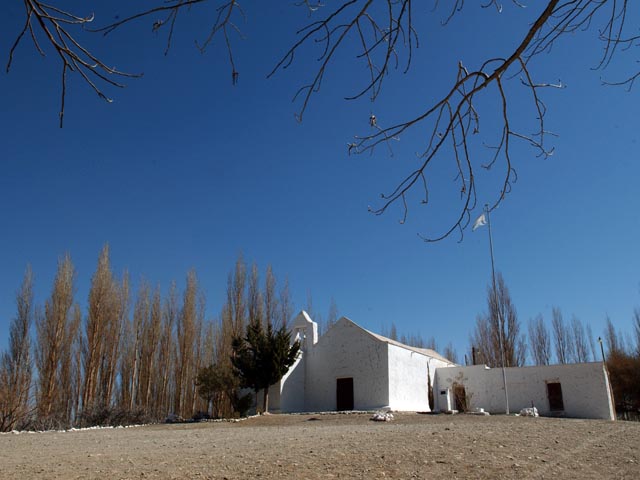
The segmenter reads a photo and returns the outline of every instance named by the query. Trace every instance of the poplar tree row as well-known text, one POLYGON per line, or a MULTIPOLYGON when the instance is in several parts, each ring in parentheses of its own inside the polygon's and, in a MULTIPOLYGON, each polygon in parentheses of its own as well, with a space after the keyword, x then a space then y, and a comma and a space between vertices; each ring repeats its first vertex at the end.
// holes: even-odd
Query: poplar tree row
MULTIPOLYGON (((118 278, 111 270, 108 245, 99 255, 97 268, 92 278, 85 315, 75 299, 75 271, 69 255, 60 258, 50 295, 42 306, 34 305, 33 274, 28 267, 16 297, 16 315, 10 324, 9 347, 0 357, 0 431, 130 423, 163 419, 170 414, 188 419, 198 411, 207 411, 210 404, 198 395, 196 377, 203 368, 215 364, 230 367, 232 339, 243 334, 249 318, 275 325, 285 325, 291 315, 292 307, 286 281, 280 292, 276 292, 276 282, 271 267, 267 268, 264 285, 261 289, 258 269, 254 264, 248 272, 242 257, 237 260, 234 271, 228 276, 227 295, 218 320, 205 320, 205 301, 194 270, 188 273, 184 290, 181 295, 173 282, 164 299, 159 288, 142 281, 135 296, 131 294, 128 273, 118 278)), ((217 415, 232 415, 233 403, 221 399, 217 405, 217 415)))

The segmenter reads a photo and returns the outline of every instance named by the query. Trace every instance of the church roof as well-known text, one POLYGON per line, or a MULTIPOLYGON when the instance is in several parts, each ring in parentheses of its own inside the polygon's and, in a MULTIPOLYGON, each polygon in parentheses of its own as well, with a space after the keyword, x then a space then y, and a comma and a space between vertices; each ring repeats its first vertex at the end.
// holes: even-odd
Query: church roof
POLYGON ((420 348, 407 345, 400 342, 372 332, 362 327, 346 317, 343 317, 339 320, 346 320, 370 335, 379 341, 405 349, 442 361, 451 365, 455 365, 455 364, 434 350, 425 348, 420 348))
POLYGON ((367 330, 367 332, 379 340, 386 343, 418 353, 437 359, 450 364, 453 365, 455 364, 437 352, 433 349, 421 348, 410 346, 375 333, 371 332, 367 330))

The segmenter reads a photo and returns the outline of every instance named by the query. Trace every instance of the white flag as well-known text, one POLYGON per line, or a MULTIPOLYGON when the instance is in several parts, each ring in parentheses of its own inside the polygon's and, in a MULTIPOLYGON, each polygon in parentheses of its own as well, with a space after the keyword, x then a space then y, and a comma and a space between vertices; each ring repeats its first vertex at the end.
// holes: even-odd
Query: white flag
POLYGON ((472 231, 474 231, 478 228, 487 224, 486 218, 484 213, 483 213, 476 219, 472 228, 472 231))

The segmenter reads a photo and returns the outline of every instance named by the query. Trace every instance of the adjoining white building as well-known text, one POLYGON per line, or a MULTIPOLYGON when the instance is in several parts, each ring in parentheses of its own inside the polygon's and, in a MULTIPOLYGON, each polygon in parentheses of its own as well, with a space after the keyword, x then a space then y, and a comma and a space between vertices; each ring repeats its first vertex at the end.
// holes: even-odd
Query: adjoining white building
MULTIPOLYGON (((521 409, 535 406, 540 415, 615 420, 615 413, 610 384, 606 368, 602 362, 557 365, 515 367, 505 368, 510 413, 518 413, 521 409)), ((506 407, 502 368, 490 368, 484 365, 441 368, 436 371, 434 393, 436 408, 442 411, 481 408, 490 413, 505 413, 506 407)))
MULTIPOLYGON (((434 411, 458 410, 463 406, 469 409, 482 408, 489 413, 505 413, 505 402, 501 368, 491 369, 483 365, 464 367, 456 365, 432 350, 412 347, 368 331, 345 317, 341 318, 318 340, 317 324, 302 310, 292 322, 292 338, 301 342, 301 355, 280 382, 270 388, 270 404, 273 411, 298 412, 390 409, 396 411, 430 412, 429 387, 433 389, 434 411)), ((541 414, 573 417, 615 419, 609 379, 602 362, 577 364, 512 368, 506 368, 510 410, 516 412, 525 407, 535 406, 541 414)))

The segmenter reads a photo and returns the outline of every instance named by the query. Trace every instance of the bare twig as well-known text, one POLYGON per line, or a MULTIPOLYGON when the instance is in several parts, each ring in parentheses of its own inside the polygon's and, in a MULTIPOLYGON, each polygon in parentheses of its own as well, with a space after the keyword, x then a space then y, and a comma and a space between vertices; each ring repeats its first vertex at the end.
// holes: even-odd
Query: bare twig
MULTIPOLYGON (((106 35, 123 26, 132 22, 161 14, 166 14, 165 18, 153 20, 152 31, 157 32, 168 24, 167 43, 165 50, 165 56, 169 52, 175 29, 178 12, 186 8, 199 4, 211 3, 213 0, 167 0, 164 4, 130 15, 103 27, 91 31, 100 32, 106 35)), ((245 15, 238 1, 234 0, 228 0, 219 3, 215 10, 215 20, 209 33, 202 44, 196 43, 197 48, 203 53, 219 34, 223 36, 228 55, 231 68, 232 85, 237 85, 239 74, 236 68, 231 41, 229 37, 229 31, 234 30, 242 37, 240 30, 233 20, 233 16, 237 11, 243 20, 245 15)))
POLYGON ((349 0, 343 2, 320 20, 314 21, 297 32, 301 37, 282 57, 267 77, 271 77, 280 69, 286 69, 293 61, 297 53, 309 44, 322 44, 322 51, 319 57, 320 65, 312 79, 300 88, 294 97, 294 102, 298 97, 302 99, 296 117, 300 122, 309 104, 312 95, 319 91, 325 73, 336 52, 344 45, 352 34, 359 42, 363 50, 355 57, 364 61, 369 72, 370 81, 360 90, 346 99, 356 99, 368 93, 372 101, 376 99, 380 91, 385 77, 391 67, 398 68, 398 48, 401 44, 406 48, 407 56, 405 71, 409 68, 414 42, 417 46, 417 34, 411 23, 411 0, 387 0, 383 2, 371 0, 349 0), (381 2, 385 8, 376 8, 381 2))
MULTIPOLYGON (((45 45, 56 53, 62 65, 61 90, 60 128, 63 124, 68 72, 77 73, 83 80, 99 97, 108 102, 113 101, 104 93, 104 84, 122 88, 121 78, 135 78, 143 75, 124 72, 109 66, 100 58, 87 49, 76 37, 72 30, 98 32, 107 35, 120 27, 137 20, 161 14, 167 15, 162 19, 153 20, 152 31, 158 31, 166 25, 168 30, 165 54, 170 50, 179 11, 197 4, 203 4, 212 0, 168 0, 162 5, 122 18, 115 22, 100 28, 94 29, 88 28, 94 19, 93 15, 83 17, 39 0, 23 0, 25 11, 25 23, 9 51, 9 57, 5 70, 10 70, 16 50, 28 30, 36 50, 45 57, 45 45), (38 38, 44 38, 44 44, 38 38)), ((238 28, 232 21, 232 14, 237 11, 245 17, 237 1, 231 0, 221 3, 217 10, 217 16, 214 26, 203 44, 198 46, 203 53, 219 31, 223 35, 231 67, 232 84, 237 84, 238 72, 235 65, 229 33, 229 28, 239 32, 238 28)))
POLYGON ((44 37, 49 45, 58 56, 62 65, 61 87, 60 128, 63 125, 66 91, 67 72, 71 71, 79 74, 98 96, 108 102, 113 101, 105 95, 101 87, 89 77, 94 77, 107 84, 118 87, 123 87, 123 85, 110 77, 136 77, 140 75, 127 73, 108 66, 100 59, 79 43, 70 32, 70 27, 81 27, 93 21, 93 15, 82 17, 44 3, 38 0, 23 0, 25 8, 25 24, 9 52, 9 58, 6 70, 10 70, 14 54, 26 31, 29 30, 34 45, 39 53, 44 57, 45 53, 38 40, 38 33, 44 37))

